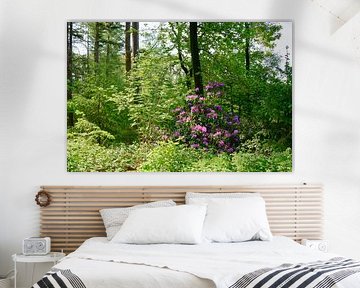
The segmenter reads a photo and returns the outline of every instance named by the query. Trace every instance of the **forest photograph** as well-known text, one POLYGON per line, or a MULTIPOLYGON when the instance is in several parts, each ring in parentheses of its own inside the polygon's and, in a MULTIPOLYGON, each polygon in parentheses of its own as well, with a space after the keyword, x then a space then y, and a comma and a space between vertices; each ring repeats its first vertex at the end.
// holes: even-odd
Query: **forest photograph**
POLYGON ((67 172, 292 172, 292 22, 67 22, 67 172))

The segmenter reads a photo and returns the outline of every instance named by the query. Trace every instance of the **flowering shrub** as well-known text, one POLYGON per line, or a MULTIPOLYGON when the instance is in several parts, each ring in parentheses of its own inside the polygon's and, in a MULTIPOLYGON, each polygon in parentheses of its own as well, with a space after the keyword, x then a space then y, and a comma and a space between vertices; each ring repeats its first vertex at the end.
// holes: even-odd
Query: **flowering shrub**
POLYGON ((176 130, 173 135, 176 140, 189 146, 195 149, 201 149, 210 150, 217 153, 225 152, 230 154, 239 150, 240 138, 239 134, 240 128, 240 121, 239 116, 224 110, 220 104, 223 93, 222 88, 224 85, 223 83, 213 82, 205 86, 206 95, 199 95, 195 94, 186 96, 186 106, 175 108, 176 120, 176 130))

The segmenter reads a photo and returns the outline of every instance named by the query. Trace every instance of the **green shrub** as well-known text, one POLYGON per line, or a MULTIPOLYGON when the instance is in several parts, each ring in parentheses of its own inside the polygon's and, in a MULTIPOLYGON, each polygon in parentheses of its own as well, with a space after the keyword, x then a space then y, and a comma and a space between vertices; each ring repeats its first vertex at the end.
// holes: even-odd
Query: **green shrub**
POLYGON ((143 143, 142 145, 136 144, 129 145, 121 144, 117 146, 111 146, 109 147, 103 146, 85 137, 75 137, 73 136, 68 139, 67 146, 67 167, 69 172, 125 172, 136 171, 140 165, 140 164, 144 162, 148 153, 154 147, 143 143))
POLYGON ((68 132, 68 138, 72 138, 77 137, 84 138, 90 140, 90 142, 95 142, 100 144, 104 144, 110 142, 116 138, 113 135, 108 132, 101 129, 100 127, 84 118, 79 118, 75 124, 75 126, 69 129, 68 132))
POLYGON ((233 172, 235 167, 233 165, 231 161, 232 160, 230 155, 224 153, 217 155, 213 155, 211 154, 207 156, 200 159, 191 166, 188 171, 191 172, 233 172))
POLYGON ((292 172, 292 156, 291 149, 289 148, 284 151, 280 152, 273 152, 269 155, 263 154, 256 154, 241 152, 234 154, 232 161, 235 167, 236 171, 243 172, 292 172))
POLYGON ((182 145, 175 142, 159 142, 157 146, 149 153, 145 162, 141 164, 138 170, 146 172, 182 172, 187 170, 199 157, 199 153, 193 149, 188 148, 182 145))
POLYGON ((67 171, 72 172, 106 172, 123 171, 121 168, 122 166, 120 154, 118 150, 104 147, 99 144, 92 141, 83 137, 79 137, 75 138, 68 139, 67 146, 67 171))

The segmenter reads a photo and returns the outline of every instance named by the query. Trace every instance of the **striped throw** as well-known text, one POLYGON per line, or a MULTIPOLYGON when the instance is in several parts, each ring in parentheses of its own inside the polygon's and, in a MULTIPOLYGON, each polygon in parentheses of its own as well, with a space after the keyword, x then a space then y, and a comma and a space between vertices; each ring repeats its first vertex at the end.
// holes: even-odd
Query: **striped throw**
POLYGON ((64 270, 57 269, 53 269, 47 273, 44 277, 31 287, 34 288, 86 288, 86 287, 82 281, 78 276, 74 274, 68 269, 64 270))
POLYGON ((310 263, 296 264, 284 264, 278 267, 261 269, 250 273, 243 276, 228 288, 310 288, 330 288, 345 278, 356 273, 360 273, 360 262, 354 260, 337 257, 326 261, 319 261, 310 263))

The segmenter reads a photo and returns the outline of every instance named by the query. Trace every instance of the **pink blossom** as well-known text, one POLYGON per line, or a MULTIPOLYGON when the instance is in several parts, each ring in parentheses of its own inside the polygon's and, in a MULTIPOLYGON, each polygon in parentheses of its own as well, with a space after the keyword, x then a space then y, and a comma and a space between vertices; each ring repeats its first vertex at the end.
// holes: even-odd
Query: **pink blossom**
POLYGON ((194 125, 196 126, 192 127, 192 130, 194 131, 205 132, 203 133, 207 132, 207 128, 204 126, 198 125, 194 125))
POLYGON ((208 118, 213 119, 217 119, 218 118, 218 114, 213 110, 211 110, 211 112, 206 115, 207 117, 208 118))
POLYGON ((199 110, 197 106, 192 106, 191 108, 191 112, 194 113, 200 112, 199 111, 199 110))
POLYGON ((213 137, 221 136, 222 133, 219 131, 218 131, 212 135, 215 136, 213 137))
POLYGON ((194 100, 198 98, 198 95, 189 95, 185 97, 189 100, 194 100))

